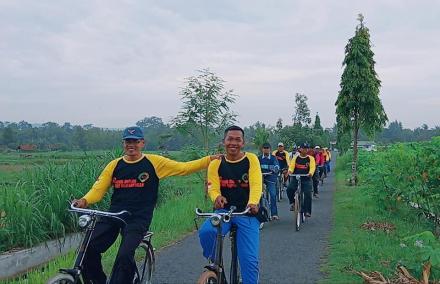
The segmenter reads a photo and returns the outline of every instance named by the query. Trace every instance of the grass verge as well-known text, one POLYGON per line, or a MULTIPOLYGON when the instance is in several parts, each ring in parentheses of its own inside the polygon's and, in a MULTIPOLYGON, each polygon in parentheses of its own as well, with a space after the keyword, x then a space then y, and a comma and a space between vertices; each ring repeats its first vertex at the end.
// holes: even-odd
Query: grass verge
MULTIPOLYGON (((347 161, 342 157, 338 161, 336 171, 336 189, 334 197, 334 224, 330 239, 330 245, 328 261, 321 270, 328 276, 319 284, 342 283, 363 283, 362 278, 354 273, 354 271, 378 271, 390 278, 394 275, 397 265, 405 265, 419 279, 421 271, 416 268, 421 267, 424 260, 420 255, 417 248, 405 242, 404 238, 426 231, 433 231, 433 226, 415 211, 402 204, 392 211, 385 210, 383 206, 375 200, 370 193, 372 189, 367 185, 362 185, 355 188, 346 185, 347 171, 347 161), (387 232, 379 229, 371 230, 360 228, 367 222, 385 223, 394 225, 395 229, 387 232)), ((381 190, 379 187, 373 190, 381 190)))

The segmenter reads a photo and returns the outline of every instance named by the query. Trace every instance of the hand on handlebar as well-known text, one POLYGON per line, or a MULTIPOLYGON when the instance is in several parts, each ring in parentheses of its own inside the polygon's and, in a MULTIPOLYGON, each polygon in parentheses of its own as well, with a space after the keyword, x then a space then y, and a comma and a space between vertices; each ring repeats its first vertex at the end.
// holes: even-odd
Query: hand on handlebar
POLYGON ((247 206, 250 210, 251 213, 255 215, 257 214, 259 210, 258 205, 252 204, 248 204, 247 206))
POLYGON ((224 206, 228 203, 226 198, 220 195, 220 196, 217 197, 214 203, 215 210, 216 209, 220 209, 224 208, 224 206))
POLYGON ((72 205, 75 207, 80 208, 87 208, 88 206, 87 200, 83 198, 79 199, 75 199, 72 201, 72 205))

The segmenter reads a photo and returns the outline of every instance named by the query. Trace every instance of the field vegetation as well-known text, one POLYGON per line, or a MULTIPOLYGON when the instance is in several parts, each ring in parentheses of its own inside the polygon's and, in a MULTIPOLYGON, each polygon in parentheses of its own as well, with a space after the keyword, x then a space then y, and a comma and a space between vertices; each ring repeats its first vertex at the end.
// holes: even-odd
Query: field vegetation
POLYGON ((438 200, 440 192, 440 155, 438 151, 440 144, 440 137, 435 137, 431 141, 416 143, 396 144, 376 152, 360 152, 359 161, 359 186, 353 187, 347 185, 351 169, 351 152, 337 159, 337 190, 335 194, 335 226, 331 235, 329 260, 322 270, 329 275, 322 283, 362 283, 362 278, 356 273, 363 272, 370 276, 373 271, 379 272, 389 279, 396 279, 403 276, 395 274, 397 269, 404 266, 417 280, 423 277, 423 267, 430 267, 430 279, 440 279, 440 243, 438 239, 438 222, 432 214, 438 215, 438 200))
MULTIPOLYGON (((3 183, 0 190, 0 207, 1 211, 0 226, 0 250, 4 251, 32 246, 47 240, 61 237, 69 233, 79 231, 76 223, 77 217, 67 211, 68 201, 81 196, 87 192, 105 165, 112 159, 121 155, 120 150, 110 151, 43 153, 38 153, 25 158, 18 153, 1 154, 1 167, 8 170, 1 173, 3 183)), ((159 199, 153 222, 150 229, 154 232, 153 243, 156 249, 166 245, 194 229, 194 208, 197 206, 204 209, 210 208, 210 202, 204 198, 203 182, 199 175, 195 174, 187 177, 172 177, 161 181, 159 199)), ((5 283, 42 283, 57 272, 59 268, 72 266, 75 252, 71 252, 15 280, 5 283)), ((110 271, 116 252, 117 244, 105 254, 103 261, 106 271, 110 271)), ((189 151, 187 152, 169 152, 170 158, 178 160, 187 160, 196 158, 196 153, 189 151)), ((92 207, 104 210, 109 206, 110 191, 101 202, 92 207)))

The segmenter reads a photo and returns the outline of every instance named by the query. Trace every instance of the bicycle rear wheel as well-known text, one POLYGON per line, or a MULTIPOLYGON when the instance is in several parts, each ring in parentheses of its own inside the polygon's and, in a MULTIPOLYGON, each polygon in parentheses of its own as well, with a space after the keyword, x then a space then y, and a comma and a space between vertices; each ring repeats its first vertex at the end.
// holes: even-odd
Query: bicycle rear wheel
POLYGON ((283 184, 282 179, 278 179, 277 182, 277 201, 280 202, 283 198, 283 184))
POLYGON ((133 283, 140 284, 150 284, 152 280, 152 275, 153 275, 155 259, 154 256, 154 250, 150 242, 142 242, 136 249, 135 253, 135 257, 138 274, 136 274, 134 278, 133 283))

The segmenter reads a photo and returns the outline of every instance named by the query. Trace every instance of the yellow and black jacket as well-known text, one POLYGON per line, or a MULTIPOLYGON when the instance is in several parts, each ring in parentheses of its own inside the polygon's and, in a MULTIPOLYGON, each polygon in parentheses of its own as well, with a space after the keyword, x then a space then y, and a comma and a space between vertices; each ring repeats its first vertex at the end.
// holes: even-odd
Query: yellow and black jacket
MULTIPOLYGON (((290 163, 289 168, 289 172, 293 173, 294 174, 310 174, 312 177, 316 169, 316 165, 315 160, 313 156, 307 155, 306 157, 302 157, 299 155, 293 158, 290 163)), ((310 178, 304 177, 301 179, 305 180, 310 178)))
POLYGON ((283 169, 288 168, 288 167, 290 163, 290 157, 289 153, 285 150, 282 152, 277 151, 279 150, 274 150, 272 154, 277 158, 280 168, 281 169, 283 169))
POLYGON ((210 161, 210 157, 206 157, 201 159, 188 162, 178 162, 158 155, 144 154, 138 161, 128 161, 121 157, 110 162, 105 168, 90 190, 84 197, 90 205, 101 200, 111 186, 113 189, 113 193, 111 199, 110 211, 115 212, 123 210, 127 210, 132 214, 130 218, 141 218, 146 220, 148 226, 151 221, 153 211, 157 201, 158 196, 159 180, 166 177, 178 175, 186 175, 208 167, 210 161))
POLYGON ((232 205, 237 207, 237 211, 244 211, 248 204, 258 204, 262 193, 262 175, 259 161, 257 156, 252 153, 245 153, 244 157, 237 161, 230 161, 225 158, 212 161, 208 168, 208 193, 213 202, 220 195, 225 197, 228 203, 226 204, 225 209, 229 209, 232 205))

